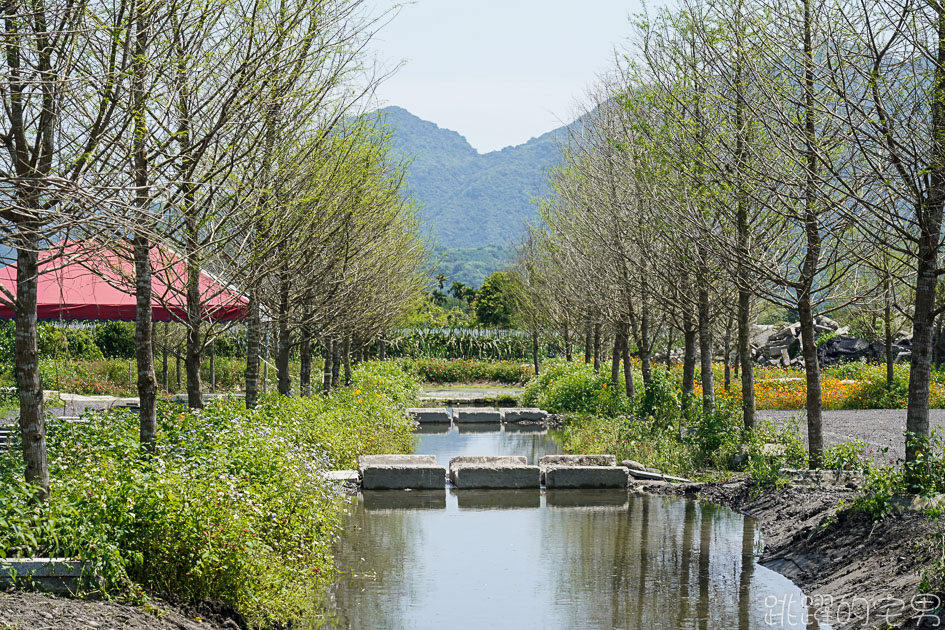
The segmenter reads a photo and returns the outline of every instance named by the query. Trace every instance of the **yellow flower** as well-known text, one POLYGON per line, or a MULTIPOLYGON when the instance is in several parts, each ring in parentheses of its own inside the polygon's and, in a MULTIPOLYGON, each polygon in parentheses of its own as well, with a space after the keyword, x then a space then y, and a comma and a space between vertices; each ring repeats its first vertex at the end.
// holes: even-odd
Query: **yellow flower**
POLYGON ((360 403, 363 402, 362 398, 358 398, 357 401, 358 402, 360 403))
POLYGON ((603 388, 607 388, 607 383, 603 383, 602 386, 603 388))

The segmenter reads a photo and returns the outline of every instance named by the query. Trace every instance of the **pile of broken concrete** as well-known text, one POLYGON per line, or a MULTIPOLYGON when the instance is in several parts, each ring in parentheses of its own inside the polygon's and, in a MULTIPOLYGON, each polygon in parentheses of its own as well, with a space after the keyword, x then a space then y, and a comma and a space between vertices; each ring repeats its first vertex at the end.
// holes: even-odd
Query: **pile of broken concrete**
MULTIPOLYGON (((818 340, 822 340, 818 347, 818 353, 821 365, 831 365, 839 363, 855 361, 886 361, 886 349, 885 344, 850 335, 848 327, 841 327, 836 321, 824 316, 816 316, 815 321, 815 334, 818 340)), ((800 322, 787 325, 761 325, 753 327, 752 348, 756 363, 762 366, 803 367, 803 360, 801 349, 801 329, 800 322)), ((893 356, 897 362, 908 359, 911 355, 911 335, 898 334, 893 343, 893 356)))

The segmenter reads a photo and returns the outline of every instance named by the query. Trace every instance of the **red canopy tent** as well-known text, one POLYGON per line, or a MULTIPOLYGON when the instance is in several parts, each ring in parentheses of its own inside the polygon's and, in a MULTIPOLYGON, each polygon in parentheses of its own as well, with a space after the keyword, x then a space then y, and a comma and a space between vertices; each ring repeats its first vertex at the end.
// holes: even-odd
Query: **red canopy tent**
MULTIPOLYGON (((136 313, 136 299, 134 293, 134 268, 129 256, 121 256, 115 250, 93 248, 82 242, 71 242, 40 254, 40 275, 38 285, 38 320, 117 320, 134 321, 136 313)), ((184 261, 164 248, 151 249, 152 275, 152 321, 177 321, 186 317, 186 303, 184 292, 186 269, 184 261)), ((202 318, 214 321, 232 321, 244 319, 248 309, 248 299, 207 272, 201 272, 199 282, 202 298, 202 318)), ((0 268, 0 286, 11 295, 16 295, 16 265, 0 268)), ((12 319, 15 311, 6 304, 0 302, 0 319, 12 319)))

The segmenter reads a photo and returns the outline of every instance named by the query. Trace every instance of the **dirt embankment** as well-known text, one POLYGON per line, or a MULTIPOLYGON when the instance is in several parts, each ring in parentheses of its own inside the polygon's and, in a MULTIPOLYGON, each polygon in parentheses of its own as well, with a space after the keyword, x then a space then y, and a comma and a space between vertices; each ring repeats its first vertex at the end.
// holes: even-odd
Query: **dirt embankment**
POLYGON ((200 602, 193 604, 173 605, 155 598, 144 607, 113 601, 79 600, 32 592, 10 590, 0 593, 0 630, 69 630, 73 629, 172 630, 246 630, 246 623, 240 615, 224 604, 212 602, 200 602))
POLYGON ((766 544, 759 563, 790 578, 809 598, 818 620, 837 630, 876 628, 922 628, 945 627, 945 615, 938 597, 919 598, 923 571, 943 554, 941 534, 932 520, 922 513, 908 513, 874 522, 866 515, 837 511, 843 501, 850 502, 856 494, 853 488, 840 486, 818 487, 790 486, 756 493, 745 480, 720 484, 639 484, 637 492, 682 495, 727 506, 756 519, 760 524, 766 544))

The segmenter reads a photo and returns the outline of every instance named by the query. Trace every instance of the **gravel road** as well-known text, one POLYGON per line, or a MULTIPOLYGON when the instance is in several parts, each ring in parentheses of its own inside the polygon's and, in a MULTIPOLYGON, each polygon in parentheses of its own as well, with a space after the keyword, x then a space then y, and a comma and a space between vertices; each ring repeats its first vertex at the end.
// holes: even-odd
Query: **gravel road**
MULTIPOLYGON (((837 410, 839 411, 823 411, 824 437, 827 446, 853 439, 862 440, 877 452, 884 447, 889 447, 888 455, 890 459, 904 458, 905 410, 837 410)), ((795 417, 800 418, 800 427, 806 436, 806 411, 759 410, 758 419, 768 419, 781 424, 795 417)), ((945 430, 945 410, 933 408, 930 412, 932 427, 941 431, 945 430)))

